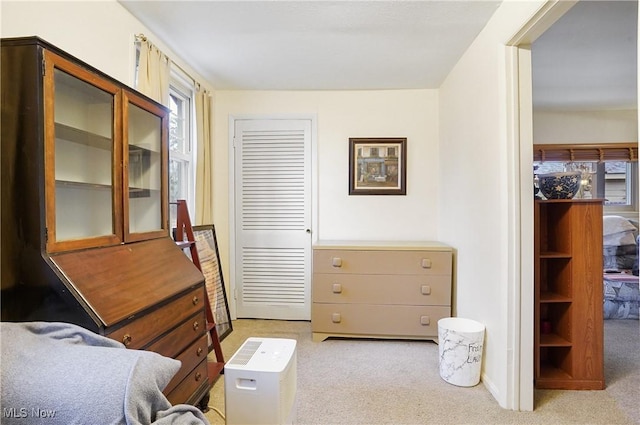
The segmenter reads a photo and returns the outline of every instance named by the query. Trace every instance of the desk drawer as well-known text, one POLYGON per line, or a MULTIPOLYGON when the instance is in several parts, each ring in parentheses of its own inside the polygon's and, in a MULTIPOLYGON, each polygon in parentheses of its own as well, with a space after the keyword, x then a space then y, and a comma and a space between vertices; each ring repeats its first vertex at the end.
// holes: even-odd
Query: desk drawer
POLYGON ((167 394, 167 398, 172 405, 182 403, 189 399, 196 391, 200 387, 204 385, 208 385, 207 368, 206 356, 201 363, 194 369, 172 390, 167 394))
POLYGON ((203 310, 204 300, 204 288, 201 286, 191 291, 185 295, 153 311, 134 320, 121 328, 120 328, 105 335, 117 341, 124 343, 127 348, 138 349, 144 348, 148 344, 168 329, 171 329, 199 311, 203 310))
POLYGON ((206 359, 208 351, 208 343, 207 334, 205 334, 192 344, 175 358, 180 361, 182 364, 181 368, 167 385, 164 391, 165 394, 169 393, 204 359, 206 359))
POLYGON ((190 318, 178 327, 147 347, 146 350, 157 352, 167 357, 174 357, 197 338, 206 333, 206 323, 205 312, 201 311, 196 315, 190 318))
POLYGON ((452 269, 451 252, 435 251, 422 251, 400 250, 396 251, 376 250, 348 250, 316 249, 313 253, 313 273, 365 274, 391 274, 395 275, 404 274, 410 275, 415 274, 427 275, 432 274, 451 275, 452 269))
POLYGON ((450 308, 443 306, 408 306, 386 305, 348 304, 334 304, 312 303, 312 332, 336 334, 345 334, 404 337, 430 337, 438 335, 437 323, 439 319, 450 316, 450 308))
POLYGON ((358 274, 334 274, 314 273, 312 286, 313 302, 334 303, 383 304, 424 305, 442 305, 447 306, 451 304, 451 280, 450 276, 434 275, 380 275, 358 274))

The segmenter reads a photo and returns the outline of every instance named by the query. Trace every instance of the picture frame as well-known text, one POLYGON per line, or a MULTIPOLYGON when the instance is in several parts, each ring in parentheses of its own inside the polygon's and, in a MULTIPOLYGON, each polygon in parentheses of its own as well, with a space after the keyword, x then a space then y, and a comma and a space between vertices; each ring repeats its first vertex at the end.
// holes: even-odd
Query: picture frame
POLYGON ((215 225, 200 225, 193 227, 194 238, 202 272, 205 278, 205 285, 219 340, 221 341, 233 331, 232 324, 224 282, 221 265, 215 229, 215 225))
POLYGON ((349 195, 406 195, 406 172, 407 138, 349 138, 349 195))

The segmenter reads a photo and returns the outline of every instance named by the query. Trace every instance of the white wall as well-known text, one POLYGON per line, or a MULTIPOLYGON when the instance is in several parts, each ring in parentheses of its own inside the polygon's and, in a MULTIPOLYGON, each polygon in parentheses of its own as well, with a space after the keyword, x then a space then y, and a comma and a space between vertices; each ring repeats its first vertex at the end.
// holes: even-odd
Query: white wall
POLYGON ((133 86, 135 63, 135 51, 134 46, 135 34, 143 33, 154 44, 205 87, 212 89, 209 85, 148 29, 115 0, 63 1, 4 1, 0 1, 0 34, 2 38, 12 37, 37 36, 127 85, 133 86))
MULTIPOLYGON (((236 116, 265 114, 270 116, 301 115, 314 115, 317 119, 317 165, 318 193, 313 202, 317 202, 318 227, 313 230, 316 239, 411 240, 437 240, 438 230, 439 165, 438 160, 438 96, 436 90, 400 90, 396 91, 307 91, 291 92, 269 91, 216 91, 214 100, 215 108, 214 132, 216 142, 214 150, 214 215, 217 228, 229 229, 229 188, 229 116, 236 116), (407 137, 407 196, 348 196, 348 141, 349 137, 407 137)), ((229 244, 229 234, 222 234, 218 240, 222 252, 227 252, 229 244)), ((228 276, 228 259, 221 258, 224 273, 228 276)))
POLYGON ((507 247, 518 242, 519 228, 515 227, 510 215, 510 205, 518 205, 519 188, 518 167, 512 163, 509 154, 517 149, 515 140, 509 136, 507 121, 506 43, 513 37, 545 2, 541 1, 513 2, 502 3, 488 24, 465 53, 447 77, 440 90, 440 194, 440 240, 457 248, 457 258, 455 303, 458 316, 474 319, 486 325, 486 335, 482 380, 503 407, 511 407, 510 378, 507 371, 512 369, 510 353, 515 349, 508 337, 509 320, 513 320, 509 295, 519 283, 509 279, 509 271, 515 267, 507 247))
POLYGON ((533 127, 534 143, 539 144, 595 143, 609 143, 636 142, 638 138, 638 111, 634 109, 621 110, 583 110, 577 111, 535 110, 533 116, 533 127))

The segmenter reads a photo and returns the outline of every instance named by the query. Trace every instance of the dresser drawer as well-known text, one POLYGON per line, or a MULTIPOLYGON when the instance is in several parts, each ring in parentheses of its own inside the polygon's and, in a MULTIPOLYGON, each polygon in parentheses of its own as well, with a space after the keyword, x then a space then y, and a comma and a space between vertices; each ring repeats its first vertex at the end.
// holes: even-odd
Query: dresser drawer
POLYGON ((428 305, 442 305, 447 306, 451 304, 451 280, 449 276, 437 275, 380 275, 358 274, 335 274, 313 273, 312 294, 313 302, 334 303, 381 304, 428 305))
POLYGON ((199 387, 208 385, 207 368, 207 362, 206 357, 198 366, 189 373, 187 375, 176 387, 167 394, 167 398, 172 405, 182 403, 189 402, 189 398, 195 393, 199 387))
POLYGON ((179 298, 147 314, 133 320, 128 324, 118 329, 111 332, 107 331, 106 336, 120 342, 124 343, 127 348, 138 349, 144 348, 148 344, 168 329, 171 329, 199 311, 203 310, 204 300, 204 288, 200 286, 179 298))
POLYGON ((175 329, 147 347, 146 350, 157 352, 167 357, 174 357, 195 340, 206 332, 206 319, 205 312, 201 311, 196 315, 188 319, 175 329))
POLYGON ((372 274, 433 274, 450 275, 452 270, 451 252, 446 251, 402 250, 350 250, 317 249, 313 250, 313 273, 372 274))
POLYGON ((180 369, 168 384, 164 390, 165 395, 169 393, 204 359, 206 359, 208 352, 208 341, 207 334, 204 334, 196 341, 176 357, 177 360, 181 361, 182 365, 180 369))
POLYGON ((438 335, 437 323, 439 319, 450 316, 450 308, 441 306, 429 307, 415 306, 379 305, 353 304, 329 304, 313 303, 312 308, 312 332, 335 334, 344 334, 399 337, 432 337, 438 335))

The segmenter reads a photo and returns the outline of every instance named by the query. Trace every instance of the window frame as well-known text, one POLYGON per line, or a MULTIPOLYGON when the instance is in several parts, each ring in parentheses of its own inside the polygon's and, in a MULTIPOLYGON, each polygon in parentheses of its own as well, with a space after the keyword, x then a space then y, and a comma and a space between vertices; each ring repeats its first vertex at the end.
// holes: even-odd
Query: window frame
POLYGON ((177 160, 187 165, 187 169, 183 171, 182 179, 186 178, 186 187, 181 188, 188 194, 185 198, 192 223, 195 222, 195 189, 197 149, 196 143, 195 118, 195 96, 196 92, 194 82, 172 69, 170 76, 169 88, 169 95, 177 97, 184 101, 188 101, 188 106, 185 110, 189 114, 184 123, 188 126, 185 133, 185 138, 184 142, 187 147, 187 152, 185 153, 169 150, 169 161, 173 160, 177 160))

